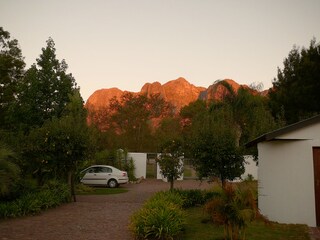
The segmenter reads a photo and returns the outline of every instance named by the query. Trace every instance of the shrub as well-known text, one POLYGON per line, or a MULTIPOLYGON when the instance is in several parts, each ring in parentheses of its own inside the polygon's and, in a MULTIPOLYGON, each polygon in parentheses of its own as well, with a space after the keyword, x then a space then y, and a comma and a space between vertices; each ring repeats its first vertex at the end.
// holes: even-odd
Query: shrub
POLYGON ((219 187, 215 188, 216 196, 209 201, 205 206, 205 211, 208 212, 212 220, 215 224, 224 225, 225 239, 233 239, 231 240, 245 239, 245 232, 248 222, 250 222, 256 218, 258 211, 256 203, 255 195, 249 185, 245 184, 241 184, 237 185, 228 184, 223 188, 219 187))
POLYGON ((129 181, 136 181, 136 178, 134 174, 135 170, 135 166, 134 162, 132 158, 131 158, 127 160, 126 161, 124 164, 123 168, 126 172, 127 170, 129 181))
POLYGON ((212 191, 206 190, 195 189, 185 190, 179 189, 175 189, 174 191, 175 193, 180 195, 183 200, 183 204, 182 207, 184 208, 188 208, 193 207, 197 205, 202 205, 204 204, 215 196, 216 193, 212 191))
POLYGON ((169 239, 173 239, 181 234, 184 228, 185 222, 185 216, 183 211, 181 207, 183 202, 181 198, 178 194, 168 191, 170 192, 161 192, 157 193, 145 203, 141 209, 132 215, 131 220, 130 228, 133 233, 137 239, 159 239, 164 240, 169 239))
POLYGON ((174 190, 175 191, 161 191, 156 193, 147 201, 145 205, 150 205, 155 204, 159 202, 167 202, 172 203, 180 207, 183 207, 184 203, 184 200, 182 196, 174 190))
POLYGON ((55 207, 63 203, 70 201, 70 192, 68 186, 59 182, 55 181, 49 182, 36 192, 31 192, 25 194, 19 198, 13 201, 7 202, 0 202, 0 218, 5 218, 18 217, 28 215, 32 215, 37 214, 43 210, 50 208, 55 207))

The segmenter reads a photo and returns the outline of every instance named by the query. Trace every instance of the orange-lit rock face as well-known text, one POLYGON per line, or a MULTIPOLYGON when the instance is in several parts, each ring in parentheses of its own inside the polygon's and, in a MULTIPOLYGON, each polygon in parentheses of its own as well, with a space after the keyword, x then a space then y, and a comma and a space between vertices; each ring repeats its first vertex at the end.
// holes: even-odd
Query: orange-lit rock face
MULTIPOLYGON (((178 78, 178 79, 170 81, 162 85, 160 82, 146 83, 141 89, 141 91, 133 94, 141 94, 149 96, 154 94, 158 94, 166 101, 172 104, 175 108, 176 115, 178 114, 181 108, 188 105, 192 102, 201 99, 207 101, 215 100, 218 101, 223 99, 225 95, 230 93, 227 89, 221 82, 217 82, 209 86, 207 89, 203 87, 197 87, 189 83, 185 78, 178 78)), ((109 128, 108 122, 105 118, 106 113, 113 114, 108 111, 110 100, 115 96, 118 100, 126 92, 116 88, 111 88, 109 89, 103 89, 95 91, 88 99, 85 106, 87 109, 89 114, 88 119, 88 123, 94 122, 98 124, 102 130, 109 128)), ((240 85, 233 80, 229 79, 225 79, 224 81, 228 83, 233 89, 236 94, 240 87, 249 88, 253 94, 263 94, 251 89, 245 85, 240 85)), ((152 119, 153 128, 157 126, 161 118, 156 119, 152 119)))
MULTIPOLYGON (((189 103, 198 99, 200 92, 206 89, 203 87, 197 87, 191 84, 183 78, 178 78, 178 79, 170 81, 162 85, 158 82, 150 83, 146 83, 142 88, 139 94, 145 94, 150 97, 153 94, 159 94, 165 101, 169 102, 176 107, 177 112, 184 106, 188 105, 189 103)), ((109 89, 103 89, 95 91, 88 99, 86 103, 86 108, 90 110, 91 109, 96 109, 108 107, 110 99, 114 97, 120 98, 124 92, 116 88, 111 88, 109 89)))
MULTIPOLYGON (((214 100, 218 101, 223 99, 224 95, 225 97, 227 93, 228 95, 228 91, 225 86, 224 86, 218 82, 219 83, 215 83, 209 86, 206 91, 202 93, 202 99, 208 101, 214 100)), ((229 79, 222 80, 228 83, 233 89, 233 90, 236 94, 237 92, 240 87, 244 87, 247 88, 247 86, 245 85, 240 85, 233 80, 229 79)))
MULTIPOLYGON (((160 82, 147 83, 142 87, 140 92, 133 94, 143 94, 149 96, 153 94, 159 94, 166 101, 172 104, 176 109, 177 114, 181 108, 198 99, 202 99, 206 101, 215 100, 221 100, 227 93, 228 95, 228 91, 223 85, 218 82, 211 85, 207 88, 201 87, 197 87, 190 83, 184 78, 178 78, 178 79, 170 81, 162 85, 160 82)), ((95 91, 89 98, 86 103, 86 108, 90 111, 91 110, 103 109, 108 108, 110 100, 114 97, 119 99, 125 91, 123 91, 117 88, 112 88, 108 89, 103 89, 95 91)), ((224 81, 231 85, 235 93, 237 92, 240 87, 249 88, 249 87, 245 85, 241 85, 230 79, 226 79, 222 81, 224 81)), ((257 91, 252 90, 252 94, 257 94, 257 91)))
POLYGON ((198 99, 200 92, 206 89, 202 87, 197 87, 189 83, 186 79, 182 78, 177 78, 179 79, 169 81, 162 86, 159 82, 149 83, 145 84, 142 88, 140 93, 149 96, 153 94, 160 94, 164 100, 172 104, 176 108, 177 112, 183 107, 194 101, 198 99))
POLYGON ((113 97, 120 98, 124 92, 117 88, 111 88, 109 89, 101 89, 94 92, 88 99, 85 105, 85 106, 88 110, 93 109, 99 109, 108 108, 109 104, 109 102, 113 97))

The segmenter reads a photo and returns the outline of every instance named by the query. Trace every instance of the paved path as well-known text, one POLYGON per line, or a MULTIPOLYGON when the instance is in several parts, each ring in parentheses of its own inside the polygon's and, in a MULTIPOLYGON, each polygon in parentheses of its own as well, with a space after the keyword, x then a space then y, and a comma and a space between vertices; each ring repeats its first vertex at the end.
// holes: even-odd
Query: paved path
MULTIPOLYGON (((78 196, 76 203, 70 203, 44 212, 40 215, 2 221, 0 221, 0 240, 70 240, 132 240, 133 238, 128 228, 129 219, 133 212, 140 208, 144 201, 148 198, 155 192, 169 189, 169 184, 165 183, 160 180, 146 180, 139 184, 129 184, 121 186, 130 190, 126 193, 112 195, 78 196)), ((213 187, 204 182, 200 185, 200 181, 190 180, 174 182, 176 187, 185 189, 198 188, 203 189, 213 187)))

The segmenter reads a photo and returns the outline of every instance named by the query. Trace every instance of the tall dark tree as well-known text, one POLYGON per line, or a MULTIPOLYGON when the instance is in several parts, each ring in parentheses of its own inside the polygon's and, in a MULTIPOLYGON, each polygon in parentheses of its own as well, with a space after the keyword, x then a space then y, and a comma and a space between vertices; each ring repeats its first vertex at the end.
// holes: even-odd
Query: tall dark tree
POLYGON ((169 141, 178 141, 176 140, 182 141, 183 137, 182 136, 182 129, 181 125, 180 118, 176 117, 167 117, 163 119, 162 119, 159 125, 154 134, 157 141, 157 152, 161 150, 162 146, 169 141))
POLYGON ((19 167, 11 160, 14 158, 15 154, 11 149, 1 142, 0 143, 0 199, 10 194, 15 183, 19 180, 20 175, 20 171, 19 167))
POLYGON ((20 85, 17 103, 12 111, 15 113, 14 120, 27 126, 40 126, 48 119, 61 116, 63 110, 69 101, 69 95, 77 88, 75 80, 71 74, 66 73, 68 67, 64 59, 60 62, 56 57, 56 51, 54 42, 50 37, 47 41, 47 46, 43 48, 41 54, 37 60, 37 64, 33 64, 29 70, 27 71, 23 81, 20 85))
MULTIPOLYGON (((244 170, 244 160, 243 156, 244 152, 243 145, 250 140, 264 133, 272 130, 278 126, 276 122, 272 116, 267 104, 266 99, 251 89, 244 88, 240 88, 236 92, 228 82, 222 81, 217 83, 223 85, 226 89, 224 97, 220 101, 204 102, 198 101, 191 104, 181 110, 181 116, 184 121, 184 129, 186 138, 185 145, 185 152, 194 159, 193 163, 197 170, 200 177, 218 177, 223 183, 227 180, 232 180, 237 177, 240 177, 244 170)), ((255 149, 251 149, 246 152, 255 153, 255 149)))
POLYGON ((275 116, 283 112, 287 123, 293 123, 320 113, 320 93, 319 95, 320 87, 320 44, 316 43, 316 39, 313 39, 310 44, 309 48, 304 48, 300 49, 295 47, 290 51, 288 56, 283 63, 283 69, 278 68, 277 78, 274 79, 273 86, 270 96, 270 104, 275 116))
POLYGON ((276 128, 281 126, 281 122, 275 120, 272 115, 268 105, 268 100, 266 97, 262 96, 254 89, 247 88, 241 87, 236 92, 228 82, 221 81, 220 83, 227 89, 227 93, 224 97, 221 102, 213 102, 211 107, 218 105, 226 107, 231 109, 233 113, 234 119, 233 121, 237 131, 238 145, 242 146, 249 141, 263 134, 276 128))
POLYGON ((79 92, 75 90, 74 95, 69 95, 70 101, 65 108, 60 118, 55 117, 45 122, 41 128, 32 129, 26 139, 23 150, 23 156, 27 161, 27 165, 28 171, 33 173, 38 180, 39 185, 42 185, 46 180, 51 178, 60 179, 69 183, 72 195, 75 197, 74 192, 74 181, 75 173, 79 167, 82 167, 81 164, 94 150, 94 142, 91 130, 86 123, 86 112, 83 107, 83 102, 79 92))
POLYGON ((224 187, 227 180, 232 180, 242 175, 244 171, 244 158, 240 148, 238 147, 237 138, 237 128, 234 124, 232 109, 221 106, 215 106, 215 109, 209 108, 206 113, 201 113, 201 118, 195 118, 193 121, 190 129, 191 133, 188 137, 187 142, 187 146, 190 150, 191 156, 193 159, 193 164, 200 178, 218 178, 224 187))
POLYGON ((170 113, 171 106, 162 99, 159 95, 155 95, 148 97, 144 95, 136 95, 128 92, 123 94, 120 100, 113 98, 110 104, 110 109, 113 113, 111 119, 114 128, 118 132, 118 136, 121 138, 122 142, 120 147, 125 148, 131 151, 149 151, 152 146, 152 128, 158 118, 170 113))
POLYGON ((5 31, 0 26, 0 128, 8 128, 7 124, 8 109, 13 103, 16 99, 17 90, 17 86, 19 82, 22 78, 24 74, 25 63, 17 40, 15 39, 11 39, 9 32, 5 31))

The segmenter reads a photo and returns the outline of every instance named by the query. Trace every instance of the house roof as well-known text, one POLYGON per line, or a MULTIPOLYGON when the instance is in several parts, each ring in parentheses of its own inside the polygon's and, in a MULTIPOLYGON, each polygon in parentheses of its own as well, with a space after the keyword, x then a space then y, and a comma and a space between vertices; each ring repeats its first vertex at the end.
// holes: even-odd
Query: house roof
POLYGON ((281 135, 284 134, 297 130, 316 123, 320 122, 320 115, 318 115, 305 120, 303 120, 301 121, 287 126, 276 130, 265 134, 245 144, 246 147, 250 147, 255 145, 259 143, 259 142, 268 141, 272 140, 281 135))

